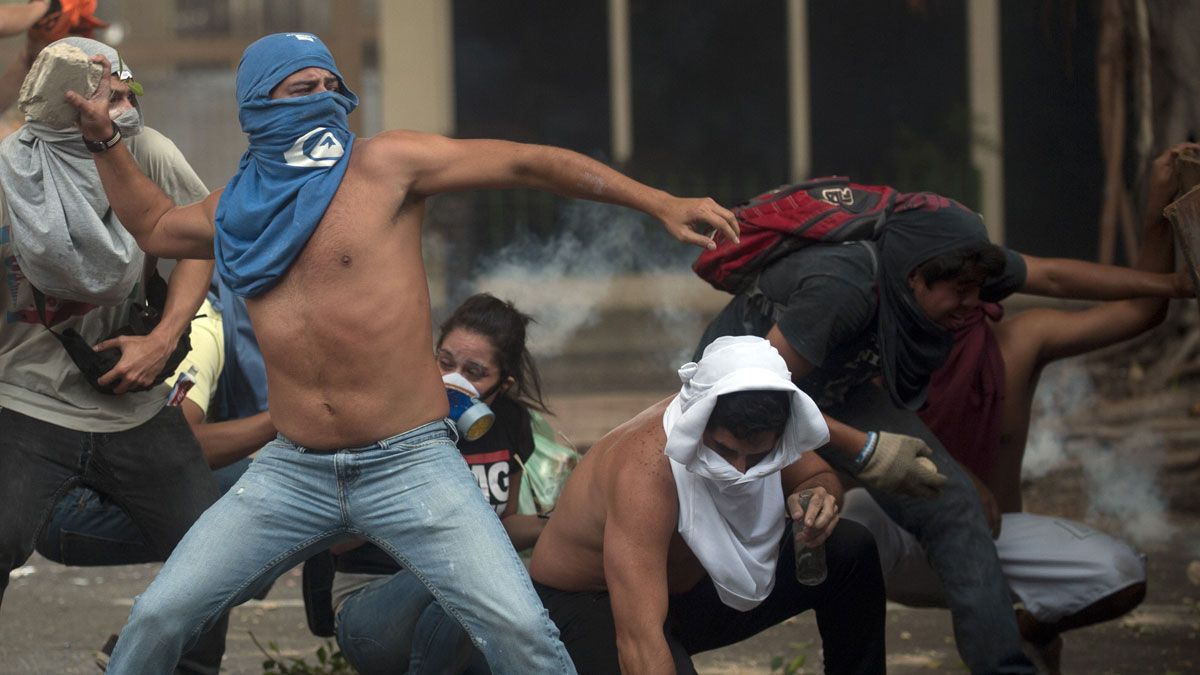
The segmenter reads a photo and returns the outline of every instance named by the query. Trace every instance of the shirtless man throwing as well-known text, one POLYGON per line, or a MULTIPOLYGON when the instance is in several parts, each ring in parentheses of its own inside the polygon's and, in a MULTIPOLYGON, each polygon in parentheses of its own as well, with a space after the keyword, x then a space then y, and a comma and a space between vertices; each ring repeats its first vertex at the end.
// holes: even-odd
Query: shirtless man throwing
POLYGON ((264 447, 239 483, 200 519, 135 606, 109 667, 109 673, 167 672, 200 630, 311 554, 343 539, 364 538, 376 544, 425 581, 440 604, 461 621, 496 673, 571 672, 571 664, 496 516, 482 497, 455 444, 445 391, 433 354, 429 299, 419 233, 427 197, 441 192, 477 188, 529 187, 631 207, 655 216, 681 241, 711 245, 692 225, 736 235, 734 216, 709 199, 680 199, 638 183, 581 155, 560 149, 488 140, 459 140, 400 130, 358 140, 348 130, 347 115, 357 104, 325 46, 312 34, 290 33, 266 36, 247 47, 237 73, 239 118, 250 145, 228 186, 199 203, 178 208, 142 175, 115 133, 105 109, 106 87, 91 98, 67 97, 80 111, 83 136, 112 146, 95 158, 112 206, 143 249, 161 256, 215 257, 223 280, 246 301, 266 364, 270 411, 281 436, 264 447))
POLYGON ((878 559, 870 538, 860 526, 837 519, 841 488, 830 466, 810 450, 827 442, 828 429, 816 405, 793 384, 782 357, 763 337, 720 337, 707 348, 701 360, 681 368, 681 393, 655 405, 599 440, 572 474, 534 551, 531 568, 535 584, 581 674, 694 672, 689 655, 738 642, 813 607, 824 643, 826 673, 880 673, 885 671, 883 586, 880 574, 869 568, 878 559), (817 586, 803 586, 796 580, 791 528, 786 515, 806 525, 795 541, 810 547, 824 543, 829 577, 817 586), (807 510, 801 505, 800 491, 814 490, 807 510))

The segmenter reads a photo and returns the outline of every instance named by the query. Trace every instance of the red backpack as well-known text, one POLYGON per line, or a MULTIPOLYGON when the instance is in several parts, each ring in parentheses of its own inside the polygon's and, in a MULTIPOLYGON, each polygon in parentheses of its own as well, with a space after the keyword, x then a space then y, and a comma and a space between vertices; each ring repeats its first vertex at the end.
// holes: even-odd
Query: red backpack
POLYGON ((899 193, 891 186, 855 184, 845 177, 832 176, 781 187, 765 193, 734 209, 740 228, 740 244, 718 235, 716 249, 703 251, 692 266, 695 273, 719 290, 736 293, 748 290, 765 267, 792 252, 815 243, 829 243, 876 238, 895 205, 899 193))

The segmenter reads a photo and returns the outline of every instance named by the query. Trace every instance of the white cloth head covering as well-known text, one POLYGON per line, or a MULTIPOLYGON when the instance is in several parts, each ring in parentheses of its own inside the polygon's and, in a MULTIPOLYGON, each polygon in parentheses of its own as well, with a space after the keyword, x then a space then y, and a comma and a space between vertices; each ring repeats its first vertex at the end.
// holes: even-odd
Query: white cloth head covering
POLYGON ((794 384, 782 358, 766 339, 750 336, 720 337, 706 348, 699 363, 687 363, 678 371, 683 384, 679 395, 669 404, 662 419, 667 438, 665 453, 669 459, 679 498, 679 532, 711 578, 723 603, 746 612, 761 603, 773 589, 780 542, 786 522, 780 470, 800 459, 801 453, 826 444, 829 430, 816 404, 794 384), (786 391, 791 393, 791 413, 780 440, 766 457, 742 474, 703 443, 702 437, 717 399, 722 394, 756 390, 786 391))

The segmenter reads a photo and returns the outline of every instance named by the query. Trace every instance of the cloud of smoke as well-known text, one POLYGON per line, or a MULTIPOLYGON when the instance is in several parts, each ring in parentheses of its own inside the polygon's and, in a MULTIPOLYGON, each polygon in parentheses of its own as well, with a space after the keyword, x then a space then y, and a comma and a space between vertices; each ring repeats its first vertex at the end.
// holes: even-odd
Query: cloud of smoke
POLYGON ((665 236, 641 214, 625 208, 592 202, 574 201, 564 206, 557 232, 546 241, 522 236, 478 264, 477 289, 495 292, 533 316, 538 325, 530 333, 530 350, 537 356, 555 356, 565 351, 571 339, 596 324, 605 305, 617 304, 639 309, 662 325, 656 325, 655 355, 674 360, 685 354, 688 358, 699 335, 699 312, 679 305, 672 296, 679 286, 663 276, 665 272, 685 274, 695 251, 665 236), (631 294, 615 299, 614 293, 631 294))
POLYGON ((1067 432, 1062 421, 1085 408, 1095 397, 1092 380, 1085 369, 1071 361, 1053 363, 1044 369, 1034 396, 1033 410, 1021 476, 1026 479, 1038 478, 1063 465, 1070 459, 1067 449, 1067 432))
POLYGON ((1140 546, 1161 544, 1171 539, 1177 529, 1170 521, 1167 502, 1157 484, 1157 470, 1165 453, 1165 444, 1159 435, 1131 429, 1127 437, 1111 442, 1089 437, 1077 438, 1065 421, 1094 405, 1096 398, 1091 378, 1077 358, 1049 365, 1043 373, 1036 395, 1022 475, 1026 479, 1037 478, 1073 462, 1078 462, 1086 479, 1089 499, 1089 519, 1105 519, 1121 529, 1124 535, 1140 546))
POLYGON ((1139 545, 1156 545, 1169 541, 1178 528, 1169 521, 1167 500, 1162 496, 1156 483, 1157 473, 1157 460, 1165 453, 1162 438, 1154 433, 1129 437, 1114 446, 1104 445, 1080 453, 1088 458, 1082 464, 1088 482, 1090 495, 1089 518, 1103 517, 1117 522, 1129 537, 1139 545))

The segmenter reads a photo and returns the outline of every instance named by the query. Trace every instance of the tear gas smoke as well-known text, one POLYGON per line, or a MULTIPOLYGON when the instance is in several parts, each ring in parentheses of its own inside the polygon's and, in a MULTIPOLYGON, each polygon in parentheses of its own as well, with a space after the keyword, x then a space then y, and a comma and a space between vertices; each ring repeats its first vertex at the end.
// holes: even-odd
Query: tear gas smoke
POLYGON ((1022 471, 1023 479, 1037 478, 1077 461, 1085 477, 1089 501, 1088 520, 1103 519, 1121 529, 1124 536, 1141 546, 1162 544, 1169 540, 1177 529, 1170 521, 1167 501, 1157 485, 1157 470, 1166 451, 1162 438, 1154 433, 1131 428, 1127 437, 1114 442, 1097 439, 1071 429, 1067 421, 1071 416, 1080 414, 1097 402, 1092 380, 1078 358, 1049 365, 1042 374, 1034 402, 1033 413, 1022 471))
POLYGON ((611 205, 580 201, 568 203, 562 210, 559 228, 550 239, 519 238, 479 263, 476 290, 494 292, 533 316, 537 323, 530 331, 530 349, 536 356, 555 356, 565 351, 571 339, 597 324, 604 309, 618 306, 642 311, 656 319, 652 325, 628 327, 632 341, 640 330, 653 331, 653 351, 673 368, 689 359, 703 327, 701 310, 679 302, 681 279, 692 285, 703 284, 691 276, 688 267, 697 250, 674 241, 639 212, 611 205))

